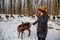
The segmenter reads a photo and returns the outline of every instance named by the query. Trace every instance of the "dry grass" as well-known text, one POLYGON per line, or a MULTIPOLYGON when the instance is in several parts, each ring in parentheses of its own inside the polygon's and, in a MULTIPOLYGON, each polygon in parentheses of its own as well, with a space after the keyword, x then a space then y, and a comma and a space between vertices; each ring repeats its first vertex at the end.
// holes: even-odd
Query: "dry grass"
POLYGON ((60 29, 49 26, 48 25, 48 29, 51 29, 60 30, 60 29))
POLYGON ((54 29, 54 28, 49 26, 48 29, 54 29))
POLYGON ((56 30, 60 30, 60 29, 56 29, 56 30))

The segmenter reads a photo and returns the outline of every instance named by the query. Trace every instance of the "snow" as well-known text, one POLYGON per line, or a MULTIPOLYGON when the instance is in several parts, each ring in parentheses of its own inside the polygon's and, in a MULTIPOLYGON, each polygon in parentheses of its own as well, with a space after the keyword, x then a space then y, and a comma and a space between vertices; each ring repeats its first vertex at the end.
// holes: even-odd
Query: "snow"
MULTIPOLYGON (((18 38, 18 34, 17 29, 18 25, 19 25, 23 22, 21 21, 25 22, 29 22, 33 23, 36 19, 29 17, 24 17, 26 16, 22 17, 18 17, 20 18, 16 17, 19 15, 15 15, 14 14, 15 18, 9 18, 9 21, 6 21, 6 18, 3 16, 6 14, 0 14, 4 19, 2 20, 4 21, 0 21, 0 40, 20 40, 22 38, 18 38)), ((55 29, 48 29, 48 31, 47 35, 46 40, 60 40, 60 30, 56 30, 56 29, 60 29, 60 25, 58 25, 54 22, 50 21, 48 21, 48 26, 50 26, 54 28, 55 29)), ((36 28, 37 30, 37 25, 32 25, 30 29, 31 30, 31 34, 29 38, 28 35, 28 31, 26 31, 28 30, 24 31, 23 37, 23 40, 38 40, 36 33, 37 34, 36 28)))

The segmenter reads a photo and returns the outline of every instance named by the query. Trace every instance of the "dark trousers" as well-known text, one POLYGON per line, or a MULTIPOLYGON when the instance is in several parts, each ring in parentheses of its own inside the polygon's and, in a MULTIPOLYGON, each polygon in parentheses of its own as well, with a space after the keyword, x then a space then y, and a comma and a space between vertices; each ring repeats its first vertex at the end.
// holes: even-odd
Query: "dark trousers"
POLYGON ((45 40, 45 38, 42 38, 38 37, 38 40, 45 40))

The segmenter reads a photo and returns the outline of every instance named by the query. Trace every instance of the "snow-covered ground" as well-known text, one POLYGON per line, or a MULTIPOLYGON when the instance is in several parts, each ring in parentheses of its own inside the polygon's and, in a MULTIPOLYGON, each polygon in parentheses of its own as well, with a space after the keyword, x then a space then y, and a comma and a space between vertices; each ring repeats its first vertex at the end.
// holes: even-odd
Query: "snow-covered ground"
MULTIPOLYGON (((29 17, 19 17, 18 19, 17 15, 13 15, 16 17, 14 18, 9 18, 9 21, 6 21, 6 19, 3 14, 0 14, 3 18, 4 16, 4 19, 1 19, 4 21, 0 21, 0 40, 20 40, 22 38, 18 38, 18 34, 17 29, 18 25, 19 25, 23 22, 21 21, 25 22, 29 22, 33 23, 36 19, 29 17)), ((53 27, 53 29, 48 29, 47 37, 46 40, 60 40, 60 25, 56 24, 55 22, 49 21, 48 22, 48 26, 53 27)), ((24 35, 23 33, 24 37, 23 35, 23 40, 38 40, 37 37, 36 33, 38 33, 36 31, 37 25, 32 25, 30 29, 31 29, 31 34, 29 38, 28 35, 28 31, 24 31, 24 35)))

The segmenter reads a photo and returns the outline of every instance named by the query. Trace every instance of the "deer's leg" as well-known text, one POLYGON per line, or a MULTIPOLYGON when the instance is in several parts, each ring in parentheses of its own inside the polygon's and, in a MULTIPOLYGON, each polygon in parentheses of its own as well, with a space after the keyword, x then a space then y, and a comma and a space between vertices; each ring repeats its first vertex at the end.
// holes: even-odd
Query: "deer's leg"
POLYGON ((18 34, 18 39, 20 36, 20 31, 18 34))
POLYGON ((21 39, 23 39, 23 30, 21 34, 21 39))
POLYGON ((27 30, 29 31, 29 35, 27 36, 31 36, 30 35, 31 30, 27 30))

